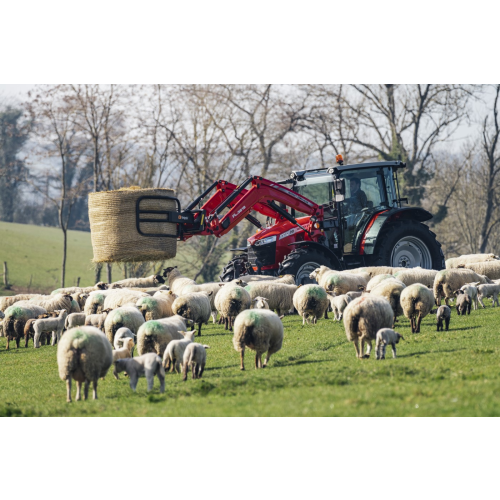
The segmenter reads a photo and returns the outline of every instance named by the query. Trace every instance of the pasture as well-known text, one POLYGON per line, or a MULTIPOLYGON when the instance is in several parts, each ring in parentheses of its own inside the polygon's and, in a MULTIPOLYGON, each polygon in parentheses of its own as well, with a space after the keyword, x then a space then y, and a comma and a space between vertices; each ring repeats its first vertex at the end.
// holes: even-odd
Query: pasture
POLYGON ((422 334, 411 334, 408 320, 400 318, 396 328, 406 339, 398 344, 398 358, 393 360, 388 347, 386 361, 376 361, 373 350, 370 360, 356 360, 353 344, 347 342, 342 323, 322 319, 317 325, 302 326, 302 320, 297 316, 284 317, 285 338, 282 350, 272 357, 268 368, 256 371, 253 367, 253 352, 247 349, 245 358, 246 372, 239 371, 239 354, 232 348, 232 333, 224 331, 223 326, 208 324, 198 341, 209 345, 206 370, 201 380, 183 382, 178 374, 166 374, 166 393, 160 395, 158 379, 153 391, 147 394, 145 379, 140 379, 136 395, 130 390, 127 378, 121 374, 119 381, 114 380, 111 368, 104 381, 99 381, 98 401, 65 402, 65 383, 59 379, 56 360, 56 348, 47 346, 34 350, 31 340, 28 348, 5 350, 5 339, 0 337, 0 416, 15 416, 500 416, 500 370, 499 355, 500 309, 492 307, 488 299, 488 309, 472 311, 470 316, 458 316, 453 309, 449 332, 436 332, 435 315, 429 315, 422 321, 422 334))

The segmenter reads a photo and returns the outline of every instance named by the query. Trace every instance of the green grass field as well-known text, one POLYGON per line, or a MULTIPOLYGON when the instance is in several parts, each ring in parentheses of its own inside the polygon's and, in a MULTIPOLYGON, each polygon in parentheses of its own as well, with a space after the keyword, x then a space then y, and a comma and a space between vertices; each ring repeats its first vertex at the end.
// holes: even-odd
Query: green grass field
POLYGON ((140 379, 136 395, 130 390, 127 379, 122 375, 117 382, 110 371, 104 381, 99 382, 99 400, 65 403, 65 383, 58 378, 55 347, 45 346, 35 351, 33 347, 5 350, 5 339, 0 338, 0 415, 54 416, 500 416, 500 384, 499 353, 500 309, 489 308, 459 317, 453 313, 449 332, 436 332, 434 315, 423 320, 421 334, 411 334, 408 320, 400 320, 397 330, 406 337, 398 346, 398 358, 393 360, 388 348, 388 359, 381 361, 356 359, 353 345, 347 341, 342 324, 330 320, 303 327, 297 315, 284 318, 285 338, 282 350, 272 357, 268 369, 254 370, 252 351, 246 351, 246 372, 239 371, 239 354, 232 348, 232 335, 216 324, 205 327, 201 341, 209 345, 207 367, 202 379, 183 383, 179 374, 167 374, 165 395, 160 394, 158 380, 152 393, 146 393, 146 379, 140 379))

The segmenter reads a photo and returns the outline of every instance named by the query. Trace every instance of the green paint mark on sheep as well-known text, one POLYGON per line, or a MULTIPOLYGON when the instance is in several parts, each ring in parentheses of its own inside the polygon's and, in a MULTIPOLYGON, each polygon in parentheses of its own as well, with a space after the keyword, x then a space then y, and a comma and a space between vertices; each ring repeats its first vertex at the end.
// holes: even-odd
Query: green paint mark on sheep
POLYGON ((146 333, 152 335, 152 334, 156 334, 164 331, 165 325, 162 323, 158 321, 149 321, 145 324, 146 326, 146 333))
POLYGON ((306 290, 307 295, 319 299, 326 299, 327 297, 326 291, 321 287, 317 285, 312 285, 311 287, 306 290))

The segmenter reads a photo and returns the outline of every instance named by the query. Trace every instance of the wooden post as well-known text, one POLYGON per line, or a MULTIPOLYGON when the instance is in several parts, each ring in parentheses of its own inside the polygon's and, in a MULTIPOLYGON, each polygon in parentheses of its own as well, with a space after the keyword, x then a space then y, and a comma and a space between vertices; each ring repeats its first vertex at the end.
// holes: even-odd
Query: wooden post
POLYGON ((8 276, 8 269, 7 262, 4 261, 3 266, 3 272, 4 288, 8 291, 11 287, 9 283, 8 276))
POLYGON ((107 263, 107 277, 108 283, 112 283, 112 265, 111 263, 107 263))
POLYGON ((30 275, 30 280, 28 286, 28 293, 29 293, 32 283, 32 279, 33 275, 30 275))
POLYGON ((76 286, 79 287, 80 285, 80 279, 82 278, 78 277, 77 280, 76 286))

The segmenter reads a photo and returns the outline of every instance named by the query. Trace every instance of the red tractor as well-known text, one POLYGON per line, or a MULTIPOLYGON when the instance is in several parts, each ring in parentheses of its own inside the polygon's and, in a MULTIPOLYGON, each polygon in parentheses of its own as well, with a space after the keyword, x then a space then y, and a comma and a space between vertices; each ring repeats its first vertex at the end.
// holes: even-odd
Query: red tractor
POLYGON ((402 203, 408 200, 400 198, 397 176, 399 170, 407 166, 399 161, 344 165, 339 155, 337 167, 293 172, 288 180, 275 182, 256 176, 249 177, 239 186, 220 180, 215 182, 183 211, 173 212, 166 213, 168 221, 177 221, 177 239, 185 240, 194 235, 208 235, 223 236, 245 218, 257 227, 257 233, 249 238, 247 247, 233 250, 239 252, 222 271, 221 280, 228 281, 245 274, 261 274, 270 275, 293 274, 297 284, 310 283, 309 274, 322 264, 337 270, 368 266, 420 267, 439 270, 444 268, 444 256, 436 237, 423 222, 432 219, 432 214, 422 208, 402 207, 402 203), (266 227, 250 214, 254 210, 267 218, 266 227), (201 202, 215 189, 217 189, 202 206, 201 202))

